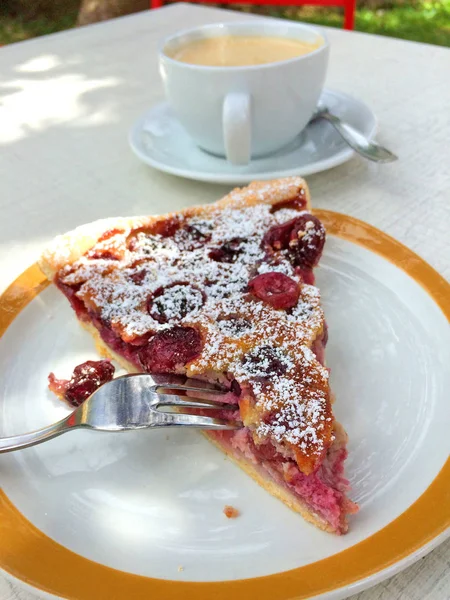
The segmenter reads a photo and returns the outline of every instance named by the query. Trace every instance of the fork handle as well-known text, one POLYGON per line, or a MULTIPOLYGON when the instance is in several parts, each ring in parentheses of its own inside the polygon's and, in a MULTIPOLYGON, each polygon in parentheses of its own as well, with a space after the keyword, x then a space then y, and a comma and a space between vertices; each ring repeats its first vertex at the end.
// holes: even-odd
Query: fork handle
POLYGON ((58 436, 72 429, 79 427, 79 423, 75 422, 74 413, 61 420, 47 427, 28 433, 20 435, 2 438, 0 438, 0 454, 36 445, 58 436))

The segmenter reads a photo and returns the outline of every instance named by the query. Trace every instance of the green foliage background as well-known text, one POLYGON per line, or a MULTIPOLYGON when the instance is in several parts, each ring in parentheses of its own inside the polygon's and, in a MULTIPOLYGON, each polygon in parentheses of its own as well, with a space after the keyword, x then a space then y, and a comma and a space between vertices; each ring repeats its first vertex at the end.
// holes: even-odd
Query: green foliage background
MULTIPOLYGON (((377 0, 357 0, 356 30, 364 32, 400 38, 450 47, 450 0, 393 0, 389 1, 377 0)), ((80 0, 0 0, 0 45, 19 41, 36 36, 55 32, 75 26, 80 0)), ((242 10, 286 18, 335 27, 342 27, 342 12, 339 8, 301 7, 274 8, 266 7, 242 7, 242 10)))

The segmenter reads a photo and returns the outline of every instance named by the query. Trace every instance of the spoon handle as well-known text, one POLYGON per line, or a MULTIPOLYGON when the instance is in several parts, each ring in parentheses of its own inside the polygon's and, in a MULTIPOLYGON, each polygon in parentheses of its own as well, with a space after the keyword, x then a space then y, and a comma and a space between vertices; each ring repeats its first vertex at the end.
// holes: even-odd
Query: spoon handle
POLYGON ((344 122, 336 116, 332 114, 327 110, 320 110, 315 116, 315 118, 323 118, 333 125, 333 126, 350 147, 364 157, 375 162, 393 162, 399 158, 387 149, 375 142, 370 141, 356 129, 347 123, 344 122))

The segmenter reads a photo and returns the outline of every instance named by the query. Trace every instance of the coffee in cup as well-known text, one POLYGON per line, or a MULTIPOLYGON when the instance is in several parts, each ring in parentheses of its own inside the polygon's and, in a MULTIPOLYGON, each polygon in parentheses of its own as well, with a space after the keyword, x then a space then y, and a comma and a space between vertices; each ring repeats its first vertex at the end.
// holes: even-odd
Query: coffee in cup
POLYGON ((170 55, 172 59, 190 64, 217 67, 228 67, 251 66, 289 60, 309 53, 315 50, 320 46, 321 42, 308 42, 292 38, 264 36, 228 35, 220 35, 196 40, 178 48, 170 55))

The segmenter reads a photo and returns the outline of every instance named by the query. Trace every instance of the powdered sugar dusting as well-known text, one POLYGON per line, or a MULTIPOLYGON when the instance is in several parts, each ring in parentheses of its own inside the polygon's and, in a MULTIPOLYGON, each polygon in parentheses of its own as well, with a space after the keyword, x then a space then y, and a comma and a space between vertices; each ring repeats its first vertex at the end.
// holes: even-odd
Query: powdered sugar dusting
POLYGON ((158 320, 162 320, 166 322, 170 320, 175 320, 179 321, 188 313, 194 313, 198 311, 203 304, 203 296, 201 291, 194 287, 189 285, 184 285, 176 284, 162 290, 162 292, 152 300, 149 310, 150 314, 158 320))

